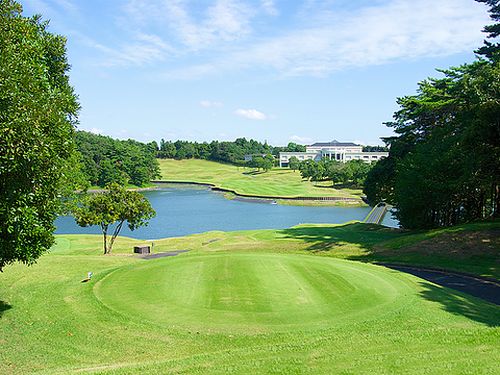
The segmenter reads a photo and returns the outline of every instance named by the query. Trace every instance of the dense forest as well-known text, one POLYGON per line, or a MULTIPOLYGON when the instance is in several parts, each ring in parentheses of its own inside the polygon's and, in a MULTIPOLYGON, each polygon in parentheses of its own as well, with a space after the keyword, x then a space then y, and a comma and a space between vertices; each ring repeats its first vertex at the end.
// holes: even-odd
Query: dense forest
MULTIPOLYGON (((75 138, 77 148, 81 156, 82 172, 85 180, 91 185, 103 187, 110 182, 142 186, 151 180, 159 176, 159 167, 156 157, 161 158, 185 159, 196 158, 257 168, 266 171, 275 166, 276 162, 273 156, 277 157, 280 152, 305 152, 305 146, 291 142, 286 146, 273 146, 252 139, 238 138, 234 142, 229 141, 195 142, 178 140, 173 142, 162 139, 159 145, 154 141, 146 144, 132 140, 116 140, 112 138, 83 131, 77 131, 75 138), (254 155, 251 161, 245 161, 244 155, 254 155)), ((334 163, 327 160, 312 164, 305 163, 299 168, 297 159, 297 166, 293 169, 300 169, 303 177, 317 181, 330 179, 336 183, 340 183, 361 186, 370 167, 363 163, 334 163)), ((366 146, 372 151, 385 149, 378 146, 366 146)))
MULTIPOLYGON (((438 71, 443 74, 443 78, 431 78, 419 83, 417 94, 403 97, 396 100, 400 108, 387 125, 395 130, 396 136, 386 140, 390 148, 389 157, 378 162, 368 175, 365 186, 365 192, 369 200, 374 203, 384 200, 395 205, 401 225, 408 228, 428 228, 454 225, 469 221, 500 216, 500 44, 486 41, 484 46, 475 51, 478 57, 473 63, 438 71)), ((476 0, 490 5, 490 16, 497 23, 484 27, 489 39, 500 36, 500 6, 498 0, 476 0)))
POLYGON ((245 138, 238 138, 234 141, 213 141, 209 143, 205 142, 200 143, 180 140, 173 142, 162 139, 159 146, 158 154, 158 158, 186 159, 193 158, 244 165, 244 155, 265 155, 269 154, 277 156, 281 151, 305 151, 305 146, 299 145, 291 142, 285 147, 274 147, 267 144, 267 142, 262 143, 252 139, 248 140, 245 138))
POLYGON ((146 144, 133 140, 117 140, 107 136, 98 135, 83 131, 77 131, 75 137, 75 142, 78 150, 81 156, 82 170, 85 179, 89 184, 102 187, 111 182, 116 182, 123 185, 130 184, 141 186, 148 183, 151 180, 159 176, 159 167, 156 157, 158 145, 154 142, 146 144))

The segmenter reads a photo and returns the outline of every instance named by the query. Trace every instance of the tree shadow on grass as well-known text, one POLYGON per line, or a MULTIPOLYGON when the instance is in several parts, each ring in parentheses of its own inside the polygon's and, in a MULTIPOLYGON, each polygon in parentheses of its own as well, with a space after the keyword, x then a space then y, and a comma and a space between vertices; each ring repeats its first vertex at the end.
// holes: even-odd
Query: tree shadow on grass
MULTIPOLYGON (((405 235, 404 231, 397 229, 389 228, 374 224, 356 223, 348 223, 343 225, 333 226, 298 226, 278 231, 286 238, 299 239, 308 244, 307 250, 313 252, 330 252, 340 251, 337 255, 342 256, 345 246, 350 244, 355 245, 362 254, 346 254, 346 259, 367 262, 387 260, 387 256, 374 250, 375 246, 385 241, 405 235)), ((429 301, 439 303, 444 310, 456 315, 460 315, 495 328, 500 325, 500 307, 470 295, 434 285, 423 280, 419 283, 423 288, 420 292, 421 297, 429 301)), ((400 255, 398 261, 412 261, 400 255)))
POLYGON ((401 235, 400 230, 381 226, 376 224, 354 223, 349 223, 332 227, 330 226, 301 226, 289 228, 279 231, 285 238, 298 239, 310 244, 306 249, 312 251, 331 251, 339 248, 348 243, 357 245, 359 249, 369 251, 377 243, 391 239, 401 235))
POLYGON ((244 172, 241 174, 248 175, 256 175, 265 173, 265 171, 259 171, 254 170, 250 171, 244 172))
POLYGON ((0 319, 2 316, 4 311, 8 310, 12 308, 12 306, 6 302, 0 300, 0 319))
POLYGON ((485 324, 491 327, 500 327, 500 307, 475 297, 448 289, 434 285, 428 282, 423 281, 418 283, 423 289, 418 293, 424 298, 429 301, 435 302, 440 304, 443 310, 455 315, 460 315, 477 322, 485 324))

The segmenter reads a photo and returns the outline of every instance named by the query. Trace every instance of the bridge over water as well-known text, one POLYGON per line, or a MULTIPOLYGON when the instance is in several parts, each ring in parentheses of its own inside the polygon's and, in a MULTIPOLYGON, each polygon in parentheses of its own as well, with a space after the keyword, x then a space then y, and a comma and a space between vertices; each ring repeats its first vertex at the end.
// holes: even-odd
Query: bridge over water
POLYGON ((381 224, 390 206, 382 202, 381 202, 374 207, 366 217, 364 221, 366 223, 368 223, 381 224))

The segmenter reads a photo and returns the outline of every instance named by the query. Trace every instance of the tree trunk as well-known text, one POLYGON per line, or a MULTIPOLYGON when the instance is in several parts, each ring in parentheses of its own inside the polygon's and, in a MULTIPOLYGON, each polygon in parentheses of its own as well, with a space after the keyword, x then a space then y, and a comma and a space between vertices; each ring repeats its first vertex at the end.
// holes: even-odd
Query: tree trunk
POLYGON ((124 220, 122 220, 117 226, 111 238, 110 243, 108 249, 108 253, 111 253, 112 247, 116 238, 119 233, 124 222, 124 220))
POLYGON ((107 233, 108 225, 105 225, 101 224, 101 228, 103 233, 103 238, 104 254, 107 254, 107 233))

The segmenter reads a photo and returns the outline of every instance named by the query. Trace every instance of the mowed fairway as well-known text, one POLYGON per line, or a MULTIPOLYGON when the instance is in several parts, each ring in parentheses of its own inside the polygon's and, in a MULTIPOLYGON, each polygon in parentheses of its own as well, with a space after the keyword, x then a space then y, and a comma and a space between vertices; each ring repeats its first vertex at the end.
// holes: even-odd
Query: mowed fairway
MULTIPOLYGON (((118 238, 113 256, 101 256, 101 236, 58 235, 58 245, 31 267, 19 265, 8 266, 0 276, 0 374, 57 374, 80 373, 118 374, 214 374, 282 373, 333 374, 496 374, 500 358, 500 307, 458 292, 437 286, 413 276, 374 265, 336 258, 361 256, 375 244, 388 241, 415 241, 416 237, 372 225, 347 224, 334 226, 303 226, 277 231, 216 232, 155 241, 155 250, 192 249, 178 256, 147 260, 131 256, 131 249, 139 240, 118 238), (90 282, 80 283, 89 270, 95 273, 90 282)), ((487 271, 481 260, 476 266, 487 271)))
POLYGON ((308 329, 313 327, 334 326, 344 323, 376 318, 408 303, 411 288, 393 273, 381 268, 352 262, 301 255, 263 254, 223 254, 158 260, 135 266, 122 268, 108 275, 96 284, 94 291, 101 302, 112 309, 131 318, 166 326, 177 327, 206 332, 245 332, 252 333, 308 329))
POLYGON ((360 197, 361 191, 348 189, 332 189, 331 184, 315 185, 309 181, 303 181, 299 172, 284 168, 276 168, 264 173, 252 173, 253 169, 246 168, 203 160, 195 159, 183 160, 159 159, 162 180, 188 182, 209 183, 221 188, 232 190, 240 194, 259 196, 286 197, 346 197, 359 199, 360 204, 362 204, 360 197))

